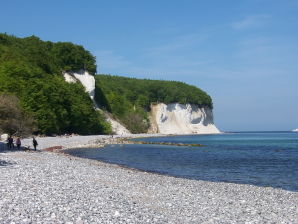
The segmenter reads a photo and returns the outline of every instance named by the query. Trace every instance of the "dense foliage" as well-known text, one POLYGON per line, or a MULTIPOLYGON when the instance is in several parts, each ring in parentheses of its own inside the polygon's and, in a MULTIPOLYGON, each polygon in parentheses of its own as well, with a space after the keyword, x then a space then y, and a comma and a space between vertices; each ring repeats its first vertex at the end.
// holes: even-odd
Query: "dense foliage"
POLYGON ((29 135, 34 131, 35 127, 34 121, 31 115, 25 112, 20 106, 19 100, 16 96, 12 95, 0 95, 0 131, 4 133, 7 133, 11 135, 22 136, 24 137, 29 135))
POLYGON ((184 104, 186 103, 195 104, 212 108, 212 100, 209 95, 197 87, 180 82, 174 81, 163 81, 157 80, 139 79, 123 77, 107 75, 96 75, 96 97, 98 104, 105 108, 124 123, 133 133, 145 132, 148 128, 148 120, 146 112, 150 110, 151 103, 159 103, 161 102, 166 104, 173 103, 179 103, 184 104))
MULTIPOLYGON (((0 93, 6 100, 0 102, 0 118, 5 124, 1 128, 10 132, 23 132, 18 125, 28 125, 28 130, 32 130, 35 123, 38 133, 49 134, 58 134, 69 133, 88 134, 111 133, 111 128, 100 112, 95 110, 92 101, 80 83, 66 83, 61 72, 68 71, 77 71, 84 68, 95 75, 96 69, 95 58, 81 46, 66 42, 55 43, 41 40, 35 36, 20 38, 0 33, 0 93), (8 116, 10 108, 14 108, 17 119, 8 116), (28 121, 21 123, 17 121, 22 119, 28 121), (3 119, 4 114, 8 119, 3 119)), ((146 132, 149 127, 148 112, 152 103, 189 103, 212 108, 212 100, 205 92, 196 87, 181 82, 171 81, 142 80, 138 79, 107 75, 96 75, 96 99, 99 105, 118 119, 133 133, 146 132)))
POLYGON ((20 104, 22 109, 33 116, 36 121, 39 133, 50 134, 75 133, 84 134, 89 134, 110 133, 110 126, 105 121, 102 115, 93 108, 93 103, 88 95, 80 84, 76 83, 66 83, 61 74, 62 71, 73 70, 75 71, 84 68, 94 73, 96 72, 95 58, 81 46, 75 45, 71 43, 60 43, 45 42, 34 36, 26 38, 18 38, 4 34, 0 34, 0 93, 15 95, 20 99, 20 104))

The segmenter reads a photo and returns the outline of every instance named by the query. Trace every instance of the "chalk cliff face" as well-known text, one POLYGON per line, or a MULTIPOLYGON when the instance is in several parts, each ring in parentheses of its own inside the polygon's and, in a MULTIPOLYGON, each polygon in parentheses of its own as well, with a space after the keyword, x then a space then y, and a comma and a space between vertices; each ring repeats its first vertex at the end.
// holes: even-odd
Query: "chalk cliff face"
POLYGON ((66 72, 63 74, 66 81, 70 83, 80 81, 83 86, 84 86, 86 91, 89 95, 92 100, 94 100, 95 96, 95 80, 94 76, 88 73, 88 71, 82 70, 78 71, 80 72, 70 72, 68 73, 66 72))
MULTIPOLYGON (((221 133, 214 124, 213 119, 213 115, 212 110, 207 107, 198 107, 197 105, 187 104, 181 104, 177 103, 167 104, 159 103, 159 104, 151 106, 150 119, 151 125, 149 133, 174 134, 206 134, 221 133)), ((95 77, 86 71, 82 70, 79 72, 72 72, 63 74, 66 81, 70 83, 79 81, 84 86, 90 97, 94 102, 95 108, 99 109, 95 101, 95 77)), ((130 134, 130 131, 126 129, 123 125, 116 120, 111 117, 108 113, 105 113, 107 120, 111 123, 112 129, 115 134, 122 134, 120 135, 130 134)))
POLYGON ((113 134, 114 133, 118 135, 126 135, 131 134, 131 132, 125 128, 122 124, 117 121, 110 116, 105 115, 107 116, 106 117, 107 121, 109 121, 112 127, 113 134))
MULTIPOLYGON (((99 108, 95 101, 95 80, 94 76, 88 73, 88 71, 82 70, 78 72, 72 72, 66 73, 68 72, 63 73, 64 78, 66 82, 73 83, 77 82, 78 80, 83 85, 86 91, 94 102, 95 108, 99 110, 99 108)), ((130 134, 129 130, 128 130, 120 123, 107 114, 105 114, 107 120, 111 123, 113 133, 121 135, 130 134)))
POLYGON ((212 110, 207 107, 203 107, 201 108, 196 105, 186 104, 181 104, 177 103, 167 104, 159 103, 161 104, 153 105, 151 107, 151 129, 148 131, 152 133, 173 134, 210 134, 221 133, 214 124, 213 119, 213 115, 212 110))

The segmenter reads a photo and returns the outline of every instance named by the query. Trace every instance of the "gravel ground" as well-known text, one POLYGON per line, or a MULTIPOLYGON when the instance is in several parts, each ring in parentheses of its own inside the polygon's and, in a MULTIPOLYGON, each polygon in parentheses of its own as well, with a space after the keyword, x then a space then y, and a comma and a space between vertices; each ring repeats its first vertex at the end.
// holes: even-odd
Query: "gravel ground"
POLYGON ((42 152, 0 152, 0 223, 298 223, 298 193, 271 188, 227 183, 218 183, 183 179, 138 171, 96 161, 68 156, 62 154, 40 151, 42 152))
MULTIPOLYGON (((150 137, 161 136, 166 136, 162 134, 130 134, 128 135, 99 135, 77 136, 68 136, 46 137, 37 137, 36 139, 38 143, 38 149, 43 149, 55 146, 61 146, 65 149, 68 148, 72 148, 77 147, 75 148, 86 147, 94 147, 100 145, 99 143, 101 142, 106 144, 111 143, 116 143, 117 139, 126 138, 150 137)), ((23 139, 22 142, 22 146, 30 146, 31 150, 33 147, 32 142, 32 138, 27 138, 29 139, 23 139)))

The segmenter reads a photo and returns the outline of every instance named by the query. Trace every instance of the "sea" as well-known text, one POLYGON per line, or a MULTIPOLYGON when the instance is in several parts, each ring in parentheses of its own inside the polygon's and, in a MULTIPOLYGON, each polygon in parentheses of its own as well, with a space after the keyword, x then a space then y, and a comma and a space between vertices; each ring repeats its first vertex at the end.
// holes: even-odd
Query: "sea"
POLYGON ((190 135, 159 137, 136 139, 138 141, 176 143, 201 144, 201 147, 189 146, 180 146, 153 144, 108 145, 104 148, 100 148, 72 149, 67 151, 70 155, 116 164, 149 172, 151 172, 183 178, 219 182, 227 182, 277 188, 298 192, 298 132, 234 132, 230 133, 207 135, 190 135))

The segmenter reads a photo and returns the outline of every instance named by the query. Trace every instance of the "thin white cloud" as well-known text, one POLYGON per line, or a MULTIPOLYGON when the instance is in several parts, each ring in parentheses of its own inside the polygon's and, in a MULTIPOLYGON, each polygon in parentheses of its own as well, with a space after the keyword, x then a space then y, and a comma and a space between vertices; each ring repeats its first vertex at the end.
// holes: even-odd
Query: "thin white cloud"
POLYGON ((206 33, 204 34, 191 34, 180 36, 168 41, 168 42, 162 45, 151 48, 146 50, 146 53, 149 55, 160 55, 174 52, 175 51, 184 50, 187 48, 198 45, 202 43, 206 40, 208 39, 208 35, 206 33))
POLYGON ((140 49, 137 61, 131 59, 120 55, 120 53, 109 50, 99 50, 95 53, 99 67, 98 68, 98 73, 109 73, 122 75, 128 74, 134 76, 146 76, 149 78, 156 76, 163 77, 183 75, 193 75, 203 66, 204 66, 213 62, 205 58, 201 55, 197 54, 188 55, 189 48, 194 48, 200 46, 209 37, 206 33, 201 35, 197 34, 189 34, 175 37, 163 45, 159 45, 141 50, 140 49))
POLYGON ((234 29, 239 30, 247 29, 251 28, 255 28, 260 27, 264 25, 268 22, 268 20, 270 17, 270 15, 262 14, 260 15, 254 15, 248 16, 243 19, 233 23, 231 25, 234 29))
POLYGON ((103 72, 111 70, 112 71, 116 69, 120 69, 132 66, 132 63, 123 57, 115 54, 113 51, 105 50, 101 50, 103 51, 96 51, 95 54, 97 62, 98 66, 99 65, 98 69, 97 69, 99 73, 103 73, 103 72), (102 69, 103 67, 103 71, 102 69))
POLYGON ((295 60, 297 53, 298 46, 288 42, 283 39, 278 38, 270 36, 262 36, 264 37, 246 38, 239 42, 237 52, 235 56, 238 60, 238 64, 242 62, 242 66, 255 66, 253 67, 272 69, 270 68, 279 69, 283 69, 288 68, 297 69, 297 64, 296 66, 295 60))

